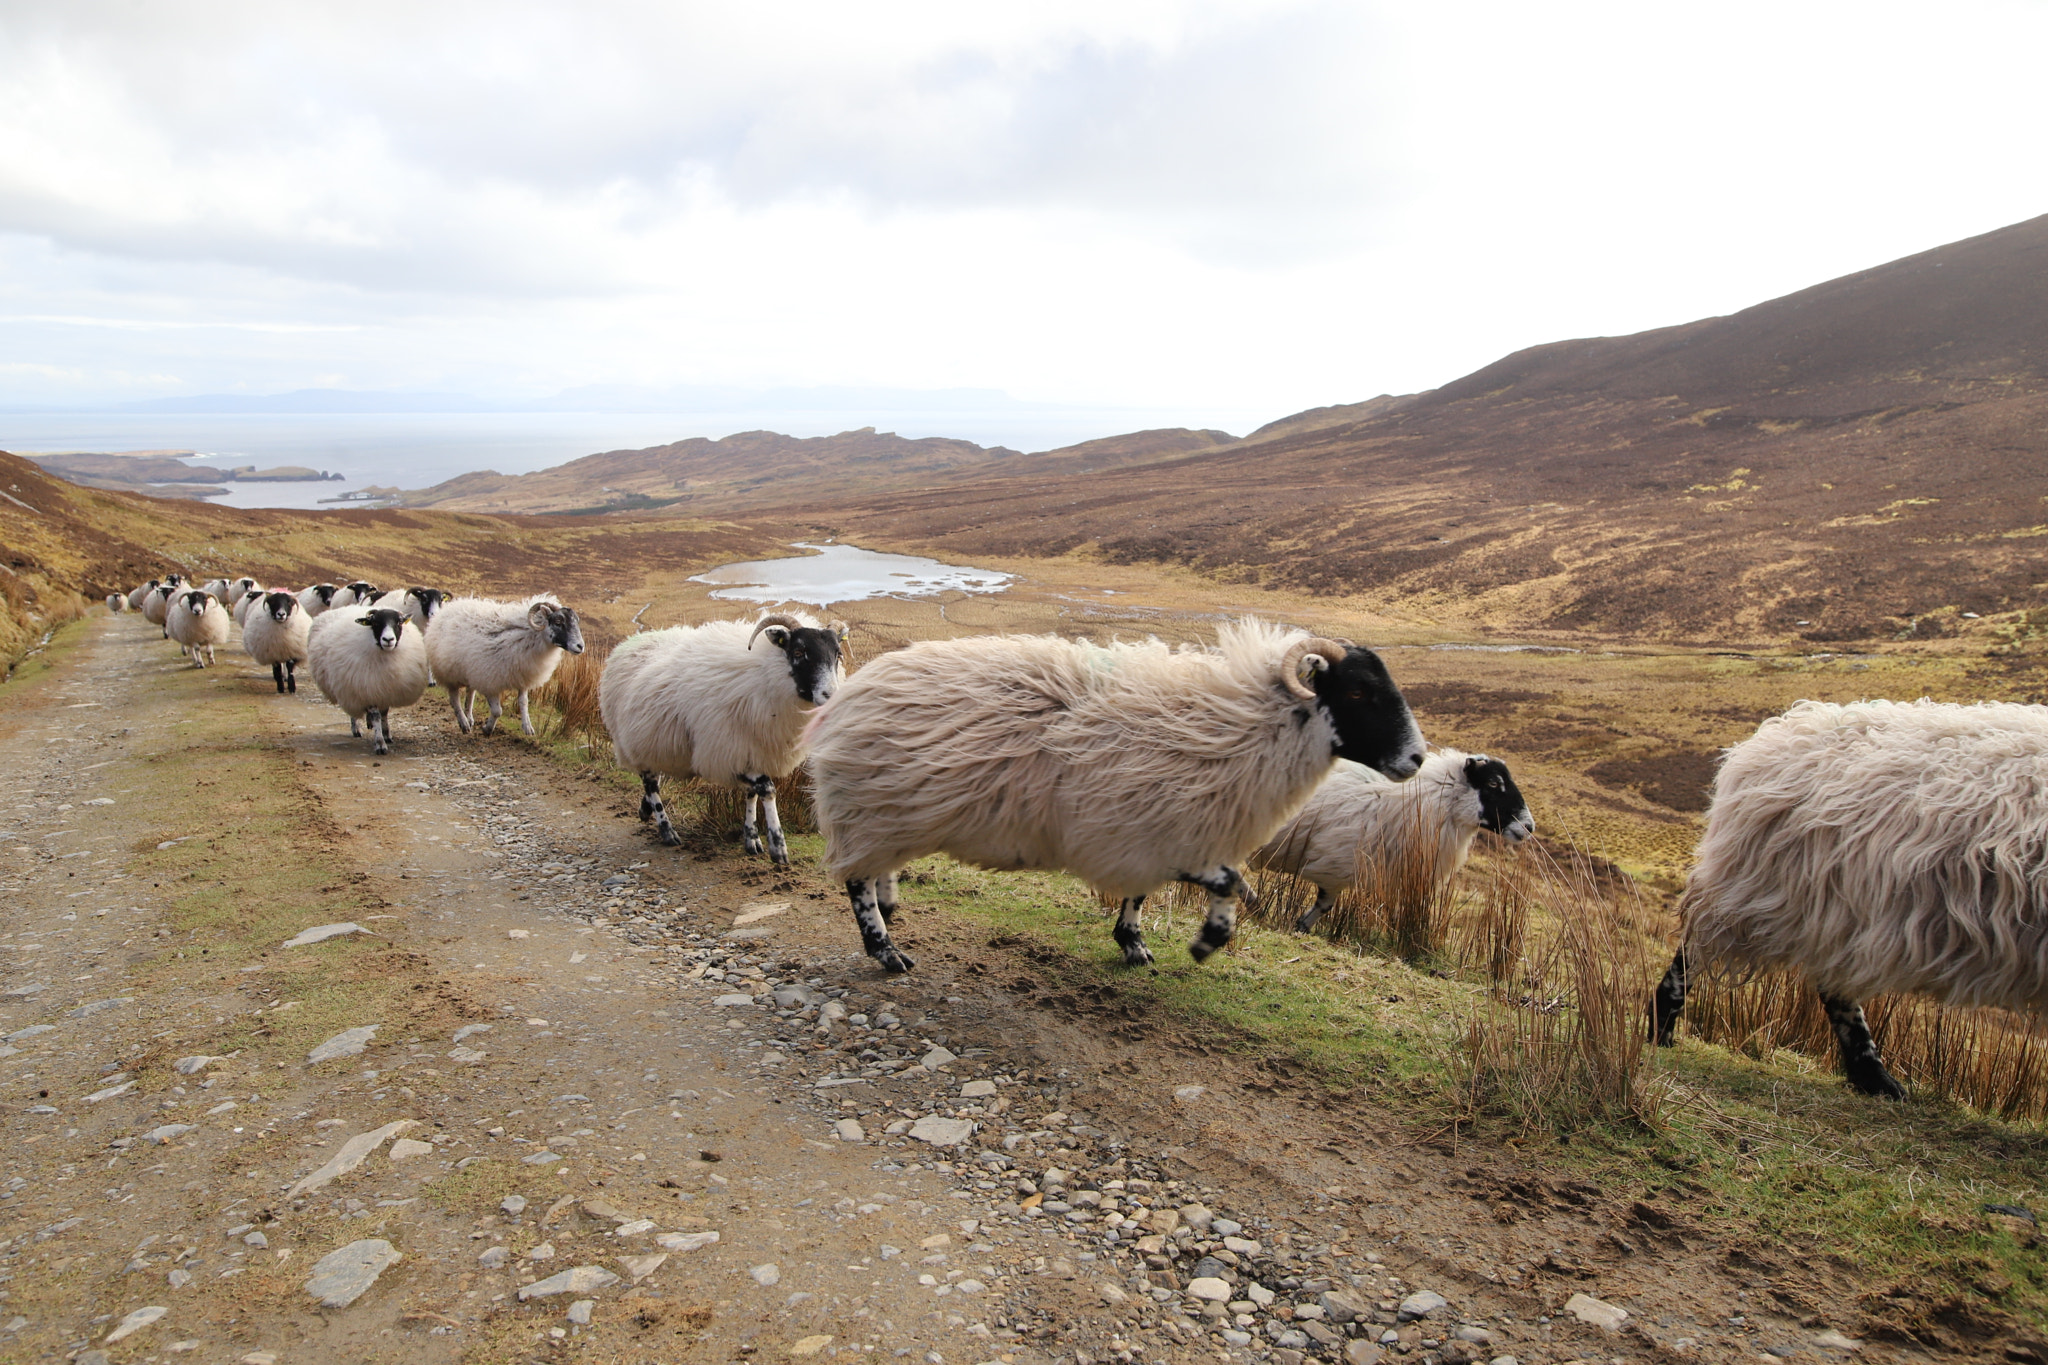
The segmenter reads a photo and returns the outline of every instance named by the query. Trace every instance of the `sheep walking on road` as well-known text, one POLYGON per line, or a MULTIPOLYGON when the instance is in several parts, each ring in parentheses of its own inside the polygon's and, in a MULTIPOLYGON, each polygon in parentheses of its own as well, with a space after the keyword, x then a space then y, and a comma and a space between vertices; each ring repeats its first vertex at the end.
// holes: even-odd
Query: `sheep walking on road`
POLYGON ((215 648, 228 644, 230 620, 228 612, 213 595, 202 590, 190 590, 180 594, 171 604, 166 620, 166 629, 171 639, 190 655, 194 667, 211 666, 215 661, 215 648))
POLYGON ((1798 703, 1725 754, 1693 870, 1680 902, 1684 941, 1657 993, 1653 1035, 1669 1046, 1693 971, 1800 970, 1815 984, 1828 1014, 1849 1085, 1867 1094, 1903 1099, 1904 1090, 1882 1065, 1860 1003, 1880 993, 1917 991, 1949 1003, 2029 1010, 2048 1005, 2048 708, 2004 703, 1962 704, 1919 702, 1798 703))
POLYGON ((479 696, 487 702, 489 712, 482 733, 492 735, 503 713, 502 693, 515 691, 522 734, 535 734, 528 709, 531 693, 548 683, 564 654, 581 654, 585 647, 577 614, 549 594, 514 602, 460 597, 437 609, 436 597, 414 599, 433 623, 425 638, 433 679, 446 688, 462 732, 471 732, 474 703, 479 696))
POLYGON ((1152 962, 1138 923, 1145 896, 1177 880, 1209 892, 1209 916, 1190 953, 1200 962, 1231 939, 1244 882, 1237 867, 1295 813, 1339 756, 1363 762, 1398 780, 1412 775, 1423 761, 1425 745, 1403 698, 1374 652, 1249 620, 1224 627, 1215 650, 1173 649, 1160 643, 1097 645, 1052 637, 1008 636, 921 642, 878 658, 850 680, 808 727, 815 798, 831 874, 845 880, 866 951, 891 973, 915 965, 889 938, 899 870, 917 857, 939 852, 987 868, 1067 870, 1122 903, 1114 936, 1131 966, 1152 962))
POLYGON ((308 648, 308 669, 324 695, 351 717, 351 734, 361 736, 361 722, 368 722, 375 754, 390 752, 389 712, 416 704, 426 692, 428 668, 425 647, 417 628, 392 609, 372 609, 360 614, 355 611, 331 611, 313 622, 308 648))
POLYGON ((801 764, 804 727, 812 708, 829 700, 843 683, 844 624, 824 626, 806 614, 775 613, 753 621, 730 621, 644 632, 629 637, 609 656, 600 686, 600 708, 619 766, 638 772, 644 785, 639 818, 653 821, 663 844, 680 844, 660 792, 663 777, 691 778, 738 786, 745 794, 743 833, 745 851, 757 855, 765 851, 756 821, 757 807, 765 824, 768 856, 779 866, 789 862, 774 786, 801 764))
POLYGON ((1535 822, 1505 762, 1444 747, 1430 753, 1414 776, 1398 784, 1361 764, 1339 761, 1299 813, 1253 857, 1254 864, 1294 875, 1318 887, 1315 902, 1296 922, 1297 931, 1311 932, 1337 895, 1354 884, 1367 860, 1392 862, 1412 852, 1428 858, 1432 885, 1442 886, 1465 864, 1476 836, 1484 829, 1514 845, 1534 832, 1535 822))
POLYGON ((300 606, 296 596, 279 590, 263 596, 259 605, 250 610, 243 625, 243 647, 257 664, 270 666, 278 693, 296 692, 295 668, 307 659, 312 620, 300 606))
POLYGON ((126 598, 128 610, 142 612, 144 602, 159 586, 160 581, 154 578, 135 588, 126 598))
POLYGON ((183 589, 184 581, 183 576, 173 573, 155 585, 144 597, 139 609, 146 620, 163 628, 165 638, 170 637, 166 621, 172 598, 183 589))
POLYGON ((337 586, 331 583, 318 583, 302 589, 297 596, 301 607, 309 618, 317 618, 329 609, 338 591, 337 586))

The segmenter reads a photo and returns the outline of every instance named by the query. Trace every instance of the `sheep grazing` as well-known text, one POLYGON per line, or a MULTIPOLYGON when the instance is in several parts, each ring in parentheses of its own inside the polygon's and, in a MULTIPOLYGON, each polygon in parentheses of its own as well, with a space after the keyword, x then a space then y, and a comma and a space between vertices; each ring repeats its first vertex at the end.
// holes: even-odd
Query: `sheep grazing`
POLYGON ((288 592, 278 591, 263 595, 258 606, 249 611, 243 626, 243 647, 257 664, 270 666, 277 692, 296 692, 295 668, 307 660, 312 618, 301 608, 296 597, 288 592))
POLYGON ((329 604, 330 609, 349 607, 368 606, 382 591, 366 581, 356 581, 334 591, 329 604))
POLYGON ((1177 880, 1209 892, 1208 918, 1190 953, 1199 962, 1229 941, 1245 884, 1237 866, 1288 821, 1339 757, 1362 762, 1399 781, 1423 763, 1424 743, 1400 691, 1371 650, 1254 621, 1224 626, 1215 650, 1173 649, 1159 642, 1102 646, 1050 637, 991 637, 921 642, 882 656, 854 676, 808 727, 816 811, 827 838, 825 863, 846 884, 866 951, 892 973, 914 965, 889 939, 898 870, 917 857, 939 852, 990 869, 1058 868, 1121 900, 1115 938, 1131 966, 1152 962, 1138 925, 1145 896, 1177 880))
POLYGON ((309 586, 301 591, 297 596, 299 604, 309 618, 316 618, 329 609, 338 590, 335 584, 322 583, 309 586))
POLYGON ((370 609, 363 613, 331 611, 312 622, 307 650, 309 671, 324 695, 351 717, 351 735, 362 735, 361 722, 367 721, 375 754, 387 754, 391 746, 389 712, 416 704, 427 690, 428 666, 424 642, 418 629, 393 609, 370 609))
POLYGON ((1297 931, 1310 932, 1338 894, 1354 884, 1366 859, 1396 859, 1411 850, 1429 857, 1432 885, 1443 885, 1464 865, 1477 834, 1486 829, 1514 845, 1534 833, 1534 821, 1507 767, 1501 760, 1448 748, 1432 751, 1412 778, 1397 783, 1360 764, 1340 760, 1304 806, 1251 860, 1255 865, 1289 873, 1318 887, 1315 902, 1296 922, 1297 931))
POLYGON ((1684 942, 1656 993, 1654 1038, 1669 1046, 1693 971, 1801 970, 1815 985, 1832 1024, 1847 1082, 1863 1093, 1899 1100, 1905 1091, 1882 1065, 1860 1005, 1873 994, 1917 990, 1947 1003, 2029 1010, 2048 1005, 2048 708, 2005 703, 1962 704, 1919 702, 1798 703, 1724 755, 1693 870, 1679 902, 1684 942))
MULTIPOLYGON (((461 597, 432 612, 432 599, 418 599, 429 609, 435 625, 426 636, 426 651, 436 681, 446 688, 462 732, 471 732, 474 701, 480 696, 488 703, 489 715, 483 724, 483 734, 493 734, 502 713, 501 693, 515 690, 522 733, 535 734, 529 712, 530 694, 550 680, 564 653, 579 654, 585 649, 577 614, 549 594, 514 602, 461 597)), ((407 590, 431 594, 435 590, 407 590)))
POLYGON ((129 610, 140 612, 146 599, 159 585, 159 580, 153 578, 135 589, 127 596, 126 603, 129 610))
POLYGON ((195 667, 211 666, 215 661, 215 647, 228 644, 230 615, 213 595, 203 590, 190 590, 181 593, 171 605, 166 618, 166 628, 170 638, 189 654, 195 667))
POLYGON ((621 643, 608 659, 600 685, 600 710, 619 765, 638 772, 644 785, 639 818, 654 821, 663 844, 680 843, 660 794, 662 777, 691 777, 737 786, 745 792, 743 835, 748 854, 764 852, 756 819, 758 806, 767 830, 767 852, 774 863, 786 866, 789 857, 776 803, 776 780, 788 778, 802 760, 802 738, 809 709, 827 702, 843 685, 845 625, 822 626, 808 615, 776 613, 751 621, 727 621, 638 633, 621 643))

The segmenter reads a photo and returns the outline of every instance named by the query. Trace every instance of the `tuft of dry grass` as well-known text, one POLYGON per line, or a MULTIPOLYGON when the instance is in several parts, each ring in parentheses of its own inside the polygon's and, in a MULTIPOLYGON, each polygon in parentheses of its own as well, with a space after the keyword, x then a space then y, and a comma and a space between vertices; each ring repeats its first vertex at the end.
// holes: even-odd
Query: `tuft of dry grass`
MULTIPOLYGON (((720 838, 737 839, 743 823, 745 794, 739 787, 699 782, 695 785, 701 794, 703 824, 708 831, 720 838)), ((811 799, 810 779, 807 767, 801 767, 786 780, 779 780, 776 785, 778 813, 786 835, 816 833, 817 826, 811 799)))

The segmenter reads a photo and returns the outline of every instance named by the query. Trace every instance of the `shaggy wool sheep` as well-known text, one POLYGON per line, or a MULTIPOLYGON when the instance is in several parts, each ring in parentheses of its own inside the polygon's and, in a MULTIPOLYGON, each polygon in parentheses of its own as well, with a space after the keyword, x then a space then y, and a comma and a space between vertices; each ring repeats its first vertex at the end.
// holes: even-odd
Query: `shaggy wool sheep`
POLYGON ((266 590, 260 587, 252 587, 245 590, 231 602, 230 611, 236 625, 246 628, 247 618, 266 595, 266 590))
POLYGON ((427 690, 428 667, 424 642, 417 628, 394 610, 375 609, 364 611, 331 611, 313 621, 308 646, 308 668, 323 694, 351 717, 351 734, 361 735, 360 721, 368 721, 375 754, 390 752, 389 712, 416 704, 427 690))
POLYGON ((748 854, 764 852, 755 818, 758 806, 766 827, 768 855, 775 864, 787 864, 788 855, 776 800, 776 780, 788 778, 802 760, 802 735, 809 710, 831 698, 843 683, 844 624, 821 625, 809 615, 776 613, 751 621, 728 621, 645 632, 628 637, 609 656, 600 685, 600 708, 619 765, 638 772, 644 785, 639 818, 653 821, 663 844, 680 843, 659 790, 665 775, 737 786, 745 792, 743 835, 748 854))
POLYGON ((1534 832, 1534 820, 1506 765, 1497 759, 1446 748, 1432 751, 1412 778, 1396 783, 1363 765, 1340 760, 1300 811, 1252 857, 1253 864, 1293 874, 1318 887, 1314 904, 1298 918, 1295 929, 1308 933, 1329 908, 1335 895, 1354 884, 1365 859, 1390 860, 1412 853, 1428 857, 1432 885, 1443 885, 1465 864, 1478 832, 1488 830, 1513 845, 1534 832))
POLYGON ((295 666, 307 660, 312 620, 290 592, 278 591, 262 596, 260 606, 251 610, 243 624, 243 647, 257 664, 270 666, 278 693, 296 692, 295 666))
POLYGON ((215 661, 215 649, 228 643, 230 618, 227 611, 212 594, 200 589, 182 592, 171 604, 166 619, 166 628, 170 638, 189 654, 195 667, 211 666, 215 661))
POLYGON ((490 714, 483 724, 483 734, 493 734, 503 712, 501 693, 515 690, 522 733, 535 734, 528 710, 531 693, 548 682, 565 652, 578 655, 585 649, 577 614, 549 594, 513 602, 461 597, 430 613, 435 621, 425 640, 434 679, 446 688, 462 732, 471 731, 473 704, 479 696, 487 702, 490 714))
POLYGON ((321 583, 302 589, 296 598, 309 618, 316 618, 329 609, 338 590, 335 584, 321 583))
POLYGON ((387 608, 398 611, 426 632, 442 607, 451 600, 450 595, 442 590, 417 586, 380 594, 371 601, 371 607, 387 608))
POLYGON ((369 605, 382 591, 366 581, 359 580, 336 590, 332 595, 329 605, 330 609, 365 606, 369 605))
POLYGON ((140 609, 146 620, 163 628, 166 639, 169 635, 166 619, 171 599, 183 589, 185 581, 181 575, 173 573, 167 576, 144 597, 140 609))
POLYGON ((129 610, 138 612, 142 610, 144 601, 159 585, 159 580, 153 578, 135 589, 127 596, 126 603, 129 610))
POLYGON ((854 676, 809 726, 815 807, 826 836, 827 867, 846 882, 866 951, 892 973, 914 965, 889 939, 897 871, 914 859, 937 851, 988 869, 1064 869, 1122 902, 1115 937, 1130 965, 1152 962, 1138 926, 1144 897, 1175 880, 1202 886, 1210 895, 1207 920, 1190 953, 1200 962, 1230 940, 1244 883, 1237 867, 1293 815, 1339 756, 1361 761, 1398 780, 1412 775, 1424 760, 1424 743, 1401 693, 1371 650, 1254 621, 1225 625, 1213 650, 1016 636, 921 642, 882 656, 854 676))
POLYGON ((1776 969, 1801 971, 1815 984, 1829 1015, 1848 1083, 1864 1093, 1902 1099, 1904 1090, 1882 1065, 1860 1003, 1878 993, 1916 991, 1950 1003, 2027 1010, 2048 1005, 2048 708, 2004 703, 1962 704, 1919 702, 1798 703, 1726 753, 1717 775, 1706 826, 1680 905, 1684 942, 1656 995, 1655 1039, 1669 1045, 1691 973, 1705 968, 1745 974, 1776 969))
POLYGON ((118 592, 109 594, 106 599, 106 605, 109 611, 116 614, 120 613, 126 609, 126 597, 118 592))

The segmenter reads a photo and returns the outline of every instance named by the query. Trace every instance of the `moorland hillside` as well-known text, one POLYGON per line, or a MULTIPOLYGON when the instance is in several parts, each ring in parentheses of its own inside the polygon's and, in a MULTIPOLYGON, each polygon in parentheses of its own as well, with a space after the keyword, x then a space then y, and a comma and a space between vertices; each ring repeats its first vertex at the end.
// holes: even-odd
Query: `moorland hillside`
POLYGON ((1624 337, 1557 342, 1516 353, 1433 392, 1298 413, 1229 446, 1130 467, 997 478, 803 508, 812 524, 863 541, 912 542, 959 555, 1098 554, 1114 562, 1163 561, 1233 580, 1350 595, 1473 624, 1728 640, 1801 637, 1824 643, 1941 636, 1972 612, 1988 615, 2037 605, 2048 568, 2048 216, 1815 286, 1731 315, 1624 337))

